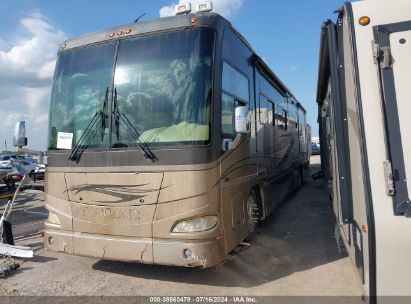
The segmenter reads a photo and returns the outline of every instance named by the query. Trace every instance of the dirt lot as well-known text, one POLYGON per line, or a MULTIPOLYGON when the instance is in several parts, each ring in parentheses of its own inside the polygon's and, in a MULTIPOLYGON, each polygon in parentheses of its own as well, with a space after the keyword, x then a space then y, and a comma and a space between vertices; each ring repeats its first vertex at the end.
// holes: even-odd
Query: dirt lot
MULTIPOLYGON (((143 295, 147 296, 158 295, 170 296, 175 295, 223 295, 227 296, 240 295, 254 296, 275 295, 349 295, 359 297, 361 293, 358 276, 346 254, 339 254, 333 235, 333 227, 332 214, 322 180, 313 181, 311 178, 307 178, 304 188, 292 196, 266 221, 260 225, 255 238, 251 243, 251 247, 233 256, 225 263, 211 269, 190 269, 98 260, 44 251, 41 237, 28 238, 17 243, 32 246, 35 250, 35 258, 25 261, 18 272, 0 282, 0 295, 143 295)), ((315 156, 312 160, 312 171, 318 170, 319 157, 315 156)), ((32 204, 33 208, 40 208, 38 199, 34 203, 29 201, 21 204, 32 204)))

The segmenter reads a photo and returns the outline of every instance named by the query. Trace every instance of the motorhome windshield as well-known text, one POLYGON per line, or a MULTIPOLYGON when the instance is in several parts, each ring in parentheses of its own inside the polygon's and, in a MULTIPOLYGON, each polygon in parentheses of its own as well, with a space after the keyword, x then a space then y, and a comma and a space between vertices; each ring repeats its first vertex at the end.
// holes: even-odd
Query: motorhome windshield
POLYGON ((152 145, 203 145, 208 143, 210 139, 211 75, 214 44, 214 31, 210 29, 191 29, 125 39, 63 52, 59 55, 53 87, 49 124, 49 149, 58 149, 58 132, 73 133, 72 146, 76 144, 97 112, 102 111, 101 119, 93 127, 84 144, 91 148, 120 148, 135 147, 137 140, 152 145), (130 128, 124 123, 115 119, 120 115, 131 124, 137 132, 130 132, 130 128))

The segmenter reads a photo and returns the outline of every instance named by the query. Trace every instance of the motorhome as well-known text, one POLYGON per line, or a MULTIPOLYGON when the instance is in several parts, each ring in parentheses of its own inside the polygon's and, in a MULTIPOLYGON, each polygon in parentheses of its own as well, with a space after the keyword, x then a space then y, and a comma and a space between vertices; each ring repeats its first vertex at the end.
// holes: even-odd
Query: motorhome
POLYGON ((310 130, 306 123, 306 111, 289 90, 226 19, 211 11, 209 3, 205 3, 192 10, 190 4, 178 5, 175 16, 117 27, 64 41, 59 48, 50 105, 49 134, 45 183, 46 201, 49 217, 45 225, 45 249, 71 254, 106 259, 168 265, 209 267, 222 262, 233 249, 253 232, 258 221, 265 219, 286 196, 301 185, 309 163, 310 130))
POLYGON ((409 84, 411 68, 411 2, 407 0, 388 1, 359 1, 345 4, 338 12, 337 22, 327 21, 322 25, 317 97, 320 134, 322 171, 327 182, 336 220, 336 233, 343 242, 357 270, 368 303, 392 303, 395 299, 389 296, 411 296, 410 280, 411 266, 409 259, 411 248, 411 204, 409 195, 411 170, 411 124, 408 114, 410 110, 411 88, 409 84))

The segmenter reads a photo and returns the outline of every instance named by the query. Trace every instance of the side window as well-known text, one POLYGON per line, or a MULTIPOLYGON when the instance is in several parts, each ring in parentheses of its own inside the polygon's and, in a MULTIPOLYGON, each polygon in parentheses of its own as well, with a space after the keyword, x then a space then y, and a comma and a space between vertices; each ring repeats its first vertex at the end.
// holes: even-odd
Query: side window
POLYGON ((222 85, 223 91, 248 103, 249 101, 249 82, 247 77, 238 71, 228 63, 224 61, 223 66, 223 70, 222 85))
POLYGON ((276 107, 276 111, 275 115, 276 119, 276 125, 277 125, 279 129, 287 130, 287 121, 288 119, 287 110, 285 110, 282 106, 278 105, 276 107))
POLYGON ((272 126, 275 125, 274 115, 275 111, 275 107, 274 103, 264 96, 265 95, 260 94, 259 101, 259 119, 261 124, 270 125, 272 126))
POLYGON ((223 68, 222 87, 223 91, 221 101, 221 117, 222 133, 224 137, 235 138, 234 123, 235 106, 243 106, 249 104, 249 82, 248 78, 226 62, 223 63, 223 68))
POLYGON ((292 130, 297 130, 298 128, 298 113, 296 105, 296 102, 294 98, 290 98, 288 101, 288 110, 289 110, 287 114, 288 114, 289 122, 291 129, 292 130))
POLYGON ((299 107, 298 112, 299 131, 301 139, 305 144, 306 141, 306 136, 305 132, 306 126, 306 119, 305 114, 299 107))
POLYGON ((222 96, 222 102, 221 106, 222 116, 222 133, 226 136, 234 136, 234 120, 233 122, 235 107, 235 102, 234 98, 228 95, 223 93, 222 96))
POLYGON ((260 94, 259 103, 259 120, 261 124, 268 124, 268 99, 264 96, 260 94))

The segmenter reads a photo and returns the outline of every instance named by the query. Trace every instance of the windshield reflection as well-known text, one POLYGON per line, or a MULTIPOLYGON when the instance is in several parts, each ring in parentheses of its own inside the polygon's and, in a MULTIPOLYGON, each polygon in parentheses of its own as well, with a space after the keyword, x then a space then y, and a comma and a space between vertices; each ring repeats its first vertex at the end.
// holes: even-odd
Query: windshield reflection
MULTIPOLYGON (((126 114, 141 135, 140 140, 152 144, 206 144, 209 140, 211 77, 213 31, 204 29, 163 34, 124 41, 120 47, 114 82, 118 95, 117 99, 119 111, 126 114)), ((126 130, 121 130, 114 135, 113 146, 128 146, 130 142, 126 130)))
MULTIPOLYGON (((53 86, 49 120, 49 149, 58 149, 58 132, 73 133, 73 146, 81 138, 94 114, 100 110, 105 93, 109 87, 109 103, 114 101, 113 90, 117 92, 116 100, 118 113, 124 113, 141 136, 138 140, 154 145, 203 145, 208 143, 210 138, 211 76, 214 31, 210 29, 190 29, 116 41, 63 52, 59 54, 53 86), (117 59, 113 83, 113 65, 117 56, 117 59), (115 56, 118 43, 118 52, 115 56)), ((110 131, 113 148, 135 147, 136 139, 132 137, 121 124, 117 129, 113 122, 102 132, 101 127, 92 128, 88 148, 110 148, 110 131)), ((110 104, 106 111, 110 111, 114 107, 110 104)))

